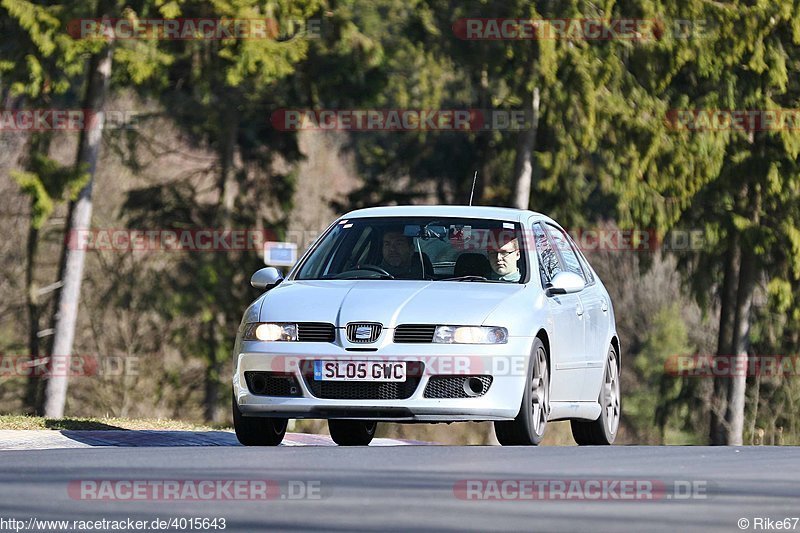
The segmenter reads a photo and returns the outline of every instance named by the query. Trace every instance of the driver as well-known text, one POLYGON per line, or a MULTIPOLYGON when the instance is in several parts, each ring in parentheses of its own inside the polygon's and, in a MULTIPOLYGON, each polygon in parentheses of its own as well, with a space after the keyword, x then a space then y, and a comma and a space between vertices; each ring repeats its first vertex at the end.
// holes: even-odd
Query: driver
POLYGON ((521 274, 518 268, 518 263, 520 259, 520 253, 518 239, 512 235, 508 235, 505 239, 501 236, 497 240, 495 245, 489 247, 488 254, 489 261, 492 269, 490 279, 513 282, 517 282, 521 279, 521 274))
POLYGON ((410 274, 412 255, 412 247, 411 238, 407 237, 401 231, 389 231, 383 234, 382 249, 382 253, 383 259, 379 266, 395 277, 406 277, 410 274))

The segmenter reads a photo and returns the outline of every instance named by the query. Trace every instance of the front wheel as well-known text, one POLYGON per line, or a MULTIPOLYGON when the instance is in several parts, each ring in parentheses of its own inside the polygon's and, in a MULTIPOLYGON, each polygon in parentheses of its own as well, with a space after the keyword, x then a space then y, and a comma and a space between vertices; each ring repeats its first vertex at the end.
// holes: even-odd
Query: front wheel
POLYGON ((289 419, 257 417, 247 417, 243 416, 238 406, 235 396, 232 396, 232 408, 235 433, 239 442, 243 445, 248 446, 276 446, 281 443, 285 435, 289 419))
POLYGON ((338 446, 351 446, 368 445, 374 437, 377 426, 377 422, 354 420, 330 419, 328 421, 329 431, 332 439, 338 446))
POLYGON ((609 445, 613 443, 618 430, 621 412, 618 356, 615 349, 612 345, 607 354, 602 388, 598 400, 602 409, 598 419, 591 421, 571 420, 571 427, 574 440, 580 445, 609 445))
POLYGON ((514 421, 500 421, 494 422, 495 433, 499 443, 504 446, 511 445, 538 445, 544 436, 550 411, 549 395, 550 391, 550 379, 547 355, 543 342, 537 337, 534 341, 533 352, 527 383, 519 413, 514 421))

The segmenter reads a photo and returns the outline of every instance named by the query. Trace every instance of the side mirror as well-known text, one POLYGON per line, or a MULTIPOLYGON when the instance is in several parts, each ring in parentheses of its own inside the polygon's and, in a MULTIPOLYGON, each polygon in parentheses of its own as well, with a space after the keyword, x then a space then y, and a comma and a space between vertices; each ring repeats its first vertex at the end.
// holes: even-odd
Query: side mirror
POLYGON ((258 289, 267 290, 279 284, 284 279, 282 274, 276 267, 268 267, 257 270, 252 276, 250 282, 253 287, 258 289))
POLYGON ((546 290, 546 295, 548 296, 568 294, 581 291, 585 286, 585 282, 582 277, 572 272, 562 271, 557 274, 554 277, 550 285, 546 290))

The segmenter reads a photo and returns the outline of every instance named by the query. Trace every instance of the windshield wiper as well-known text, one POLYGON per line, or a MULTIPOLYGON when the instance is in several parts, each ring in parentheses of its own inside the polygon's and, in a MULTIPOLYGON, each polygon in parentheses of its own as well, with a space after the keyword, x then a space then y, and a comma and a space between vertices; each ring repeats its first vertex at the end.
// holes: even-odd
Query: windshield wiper
POLYGON ((376 280, 380 279, 382 280, 397 279, 391 275, 376 274, 378 275, 358 275, 341 277, 337 275, 327 276, 316 279, 329 280, 376 280))
POLYGON ((475 275, 464 275, 466 276, 461 276, 442 279, 438 281, 462 281, 471 282, 475 281, 482 282, 500 282, 500 280, 491 280, 483 276, 475 275))

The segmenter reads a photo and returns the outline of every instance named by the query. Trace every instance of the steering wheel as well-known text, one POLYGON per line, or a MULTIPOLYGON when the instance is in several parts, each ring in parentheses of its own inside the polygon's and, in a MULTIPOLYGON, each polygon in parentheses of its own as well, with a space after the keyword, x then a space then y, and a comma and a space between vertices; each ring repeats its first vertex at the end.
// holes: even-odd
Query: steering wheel
POLYGON ((377 272, 392 279, 396 278, 387 271, 379 266, 371 265, 356 265, 354 270, 365 270, 377 272))

